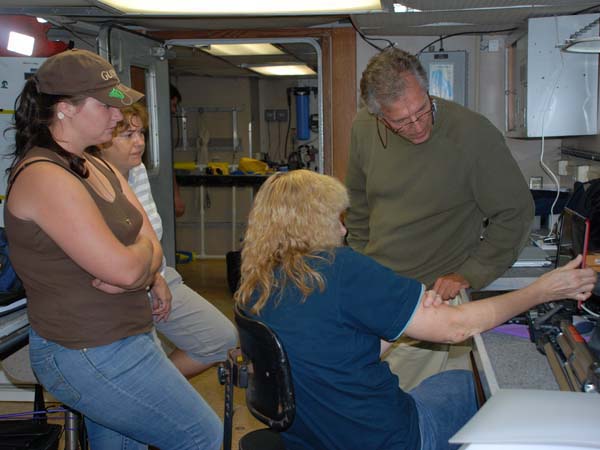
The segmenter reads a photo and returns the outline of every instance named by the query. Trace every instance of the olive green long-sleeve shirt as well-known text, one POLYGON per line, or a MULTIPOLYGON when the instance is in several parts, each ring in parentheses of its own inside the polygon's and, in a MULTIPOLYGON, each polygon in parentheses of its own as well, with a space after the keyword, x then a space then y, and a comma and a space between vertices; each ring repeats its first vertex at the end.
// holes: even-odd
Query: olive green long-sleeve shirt
MULTIPOLYGON (((493 281, 512 265, 526 241, 534 213, 533 201, 527 185, 500 132, 484 117, 452 102, 436 99, 437 110, 430 140, 417 146, 387 130, 387 148, 383 147, 377 133, 376 118, 362 108, 353 122, 349 164, 346 181, 351 203, 347 215, 348 242, 354 249, 372 257, 400 274, 411 277, 431 286, 439 276, 456 272, 465 277, 474 289, 478 289, 493 281), (488 218, 490 224, 483 230, 483 218, 488 218)), ((385 143, 386 130, 379 125, 385 143)))

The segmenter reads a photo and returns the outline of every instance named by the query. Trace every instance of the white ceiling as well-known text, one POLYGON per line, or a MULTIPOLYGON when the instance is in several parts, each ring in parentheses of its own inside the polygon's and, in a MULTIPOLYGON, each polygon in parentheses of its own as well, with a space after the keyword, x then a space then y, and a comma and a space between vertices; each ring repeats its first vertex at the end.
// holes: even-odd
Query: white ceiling
MULTIPOLYGON (((392 11, 394 1, 399 1, 405 5, 423 11, 418 13, 396 14, 392 12, 353 15, 352 18, 365 34, 398 35, 437 35, 468 31, 489 32, 519 26, 528 18, 555 15, 575 14, 589 8, 600 6, 600 1, 581 0, 382 0, 385 9, 392 11), (465 23, 470 25, 440 26, 439 23, 465 23)), ((104 22, 118 18, 119 23, 136 25, 151 29, 235 29, 304 27, 329 24, 345 20, 349 16, 333 15, 322 16, 236 17, 175 17, 133 16, 121 15, 117 16, 95 0, 0 0, 0 13, 9 14, 30 14, 60 16, 67 16, 91 22, 104 22)))
MULTIPOLYGON (((416 13, 394 13, 359 15, 353 16, 356 24, 365 35, 432 35, 437 36, 458 33, 491 33, 523 26, 528 18, 561 15, 577 14, 595 7, 600 7, 600 1, 562 0, 539 0, 535 1, 519 0, 399 0, 403 5, 423 11, 416 13)), ((388 5, 393 0, 384 0, 388 5)))
MULTIPOLYGON (((164 30, 265 29, 279 29, 320 26, 354 26, 365 36, 421 35, 432 36, 445 36, 457 33, 485 34, 502 32, 524 26, 528 18, 589 12, 600 12, 600 1, 575 0, 398 0, 408 7, 422 10, 414 13, 393 13, 392 0, 381 0, 388 12, 351 15, 292 16, 264 17, 166 17, 118 15, 101 7, 95 0, 0 0, 0 14, 28 14, 48 18, 56 27, 54 34, 64 32, 93 33, 100 25, 111 23, 133 28, 137 30, 164 30)), ((241 60, 216 59, 200 51, 189 48, 177 49, 177 58, 170 66, 178 73, 192 73, 213 76, 248 76, 251 72, 236 67, 241 60)), ((303 59, 314 65, 316 53, 304 51, 308 48, 304 45, 298 48, 291 44, 287 51, 295 55, 289 59, 303 59)))

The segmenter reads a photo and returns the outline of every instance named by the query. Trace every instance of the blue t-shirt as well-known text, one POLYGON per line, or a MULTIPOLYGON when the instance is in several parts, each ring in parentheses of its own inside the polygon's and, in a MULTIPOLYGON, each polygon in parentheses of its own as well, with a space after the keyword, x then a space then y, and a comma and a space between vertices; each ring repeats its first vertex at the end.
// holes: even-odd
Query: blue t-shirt
POLYGON ((419 449, 420 441, 417 411, 413 399, 399 388, 397 377, 390 372, 388 365, 380 360, 380 339, 394 340, 404 331, 419 303, 424 287, 417 281, 399 276, 370 258, 345 247, 336 249, 333 254, 333 259, 321 260, 308 259, 312 267, 319 271, 326 282, 325 292, 320 293, 317 288, 304 302, 299 290, 288 280, 282 297, 275 291, 257 318, 274 330, 281 340, 289 358, 296 399, 296 415, 293 424, 283 435, 287 449, 393 450, 398 449, 419 449))

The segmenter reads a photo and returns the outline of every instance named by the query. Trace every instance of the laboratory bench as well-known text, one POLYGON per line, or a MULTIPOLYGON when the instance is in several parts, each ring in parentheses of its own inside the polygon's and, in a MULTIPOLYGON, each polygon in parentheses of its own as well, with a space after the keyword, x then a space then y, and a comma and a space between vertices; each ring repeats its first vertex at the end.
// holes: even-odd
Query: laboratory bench
MULTIPOLYGON (((462 444, 460 450, 506 449, 523 450, 547 449, 566 450, 600 448, 600 428, 597 423, 600 416, 600 395, 596 392, 571 392, 561 390, 546 356, 542 354, 524 331, 507 329, 511 323, 474 336, 473 358, 475 363, 474 370, 478 377, 485 399, 484 404, 474 417, 451 439, 451 443, 462 444)), ((474 301, 524 287, 548 271, 553 269, 553 265, 548 267, 513 267, 482 291, 462 293, 474 301)))
POLYGON ((27 345, 29 337, 29 325, 26 308, 12 313, 0 317, 0 361, 11 355, 26 345, 27 345))
POLYGON ((181 171, 176 170, 175 176, 179 186, 192 187, 202 186, 211 187, 260 187, 268 177, 268 175, 210 175, 198 172, 181 171))
MULTIPOLYGON (((545 356, 538 351, 535 344, 524 334, 517 332, 511 332, 506 326, 490 330, 479 335, 474 338, 475 346, 473 352, 478 367, 486 399, 501 389, 527 389, 558 390, 559 388, 545 356)), ((553 265, 545 267, 511 267, 502 276, 480 291, 471 292, 467 295, 473 301, 500 294, 525 287, 547 272, 553 269, 553 265)))
POLYGON ((210 175, 200 171, 192 171, 176 170, 175 174, 177 182, 181 188, 189 188, 191 197, 184 217, 178 218, 176 222, 182 247, 177 251, 188 251, 200 258, 224 258, 229 251, 239 250, 240 244, 246 225, 248 212, 252 204, 255 193, 270 175, 210 175), (217 201, 213 202, 212 197, 220 198, 221 202, 217 201), (199 238, 189 235, 197 232, 199 238), (219 243, 229 241, 226 245, 219 243))
POLYGON ((26 300, 24 297, 24 291, 6 294, 0 294, 0 361, 17 351, 28 343, 29 322, 27 317, 26 300))
POLYGON ((20 292, 15 294, 0 294, 0 401, 32 401, 34 397, 34 391, 32 387, 14 383, 14 379, 22 379, 18 377, 8 377, 7 373, 15 374, 15 362, 27 351, 22 349, 28 344, 30 327, 27 312, 25 293, 20 292), (8 362, 10 369, 5 368, 8 362))

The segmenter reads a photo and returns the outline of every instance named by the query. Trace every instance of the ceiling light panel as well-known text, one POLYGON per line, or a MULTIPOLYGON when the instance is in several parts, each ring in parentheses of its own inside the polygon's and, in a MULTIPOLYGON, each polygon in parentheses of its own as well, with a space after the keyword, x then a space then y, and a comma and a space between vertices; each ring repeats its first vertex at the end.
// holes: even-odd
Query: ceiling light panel
POLYGON ((319 13, 323 14, 354 13, 376 11, 382 11, 380 0, 304 0, 300 1, 280 0, 256 0, 252 2, 245 0, 230 0, 226 2, 216 2, 212 0, 198 0, 194 1, 184 0, 98 0, 98 2, 127 14, 186 15, 186 14, 203 15, 266 15, 289 14, 308 14, 319 13))
POLYGON ((17 53, 28 56, 32 56, 35 40, 35 38, 31 36, 19 33, 14 31, 10 31, 7 46, 7 50, 17 53))
POLYGON ((401 3, 393 3, 393 7, 394 13, 398 13, 417 12, 422 12, 421 10, 414 8, 409 7, 401 3))
POLYGON ((305 64, 296 64, 294 65, 273 65, 269 66, 261 65, 245 65, 244 67, 263 75, 272 76, 315 76, 316 72, 305 64))
POLYGON ((270 43, 260 43, 258 44, 220 44, 200 45, 196 47, 201 50, 215 56, 237 56, 260 55, 280 55, 285 53, 270 43))

